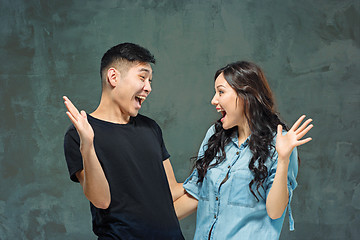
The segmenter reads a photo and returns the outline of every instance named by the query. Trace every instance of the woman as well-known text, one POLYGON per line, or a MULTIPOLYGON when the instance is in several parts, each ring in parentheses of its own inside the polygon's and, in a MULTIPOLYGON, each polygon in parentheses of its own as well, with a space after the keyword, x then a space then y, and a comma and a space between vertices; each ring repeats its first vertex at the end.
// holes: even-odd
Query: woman
POLYGON ((179 219, 184 218, 197 208, 197 215, 196 230, 194 239, 278 239, 280 234, 285 214, 286 206, 288 208, 291 231, 294 227, 290 206, 293 191, 297 185, 296 179, 298 168, 298 160, 296 147, 310 141, 312 138, 301 139, 312 127, 310 118, 300 126, 305 116, 300 117, 290 131, 280 119, 274 107, 274 100, 266 79, 261 69, 255 64, 248 62, 237 62, 226 65, 215 73, 215 94, 211 102, 222 116, 208 131, 201 145, 198 156, 192 173, 183 185, 187 193, 173 203, 179 219))

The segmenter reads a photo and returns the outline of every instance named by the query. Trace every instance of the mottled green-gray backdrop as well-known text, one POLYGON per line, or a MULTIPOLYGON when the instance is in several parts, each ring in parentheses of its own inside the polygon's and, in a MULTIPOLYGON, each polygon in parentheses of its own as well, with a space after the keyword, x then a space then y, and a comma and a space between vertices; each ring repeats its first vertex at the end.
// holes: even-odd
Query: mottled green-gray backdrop
MULTIPOLYGON (((302 161, 298 178, 299 185, 295 192, 292 204, 296 231, 289 232, 288 221, 284 222, 281 239, 360 239, 360 175, 359 146, 360 92, 359 87, 360 65, 360 0, 285 0, 281 1, 255 0, 222 1, 208 0, 158 0, 136 1, 125 0, 91 1, 1 0, 0 17, 0 135, 0 239, 95 239, 91 229, 91 219, 88 202, 83 195, 80 185, 70 182, 63 154, 63 136, 69 124, 62 101, 62 95, 68 95, 77 106, 91 113, 97 105, 100 97, 99 61, 103 53, 112 46, 125 41, 134 42, 149 48, 158 59, 154 69, 153 91, 140 112, 155 119, 162 127, 165 140, 178 181, 182 181, 188 176, 191 166, 189 158, 195 155, 207 128, 219 117, 210 101, 213 94, 213 75, 217 69, 227 63, 241 59, 254 61, 262 66, 276 95, 278 107, 284 119, 290 124, 301 114, 305 113, 313 118, 315 127, 310 134, 315 140, 299 149, 302 161)), ((186 239, 192 239, 195 226, 195 214, 180 223, 186 239)))

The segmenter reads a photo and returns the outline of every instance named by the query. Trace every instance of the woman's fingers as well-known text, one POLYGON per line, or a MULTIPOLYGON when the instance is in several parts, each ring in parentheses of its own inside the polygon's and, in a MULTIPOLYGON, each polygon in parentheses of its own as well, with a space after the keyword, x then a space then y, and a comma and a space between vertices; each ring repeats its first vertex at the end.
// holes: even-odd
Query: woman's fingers
POLYGON ((293 125, 290 130, 291 132, 291 130, 295 132, 295 131, 301 123, 306 116, 304 115, 302 115, 293 125))
POLYGON ((279 124, 277 127, 277 134, 281 136, 282 134, 282 129, 283 131, 282 125, 279 124))
POLYGON ((312 119, 309 119, 305 121, 299 128, 295 130, 295 133, 298 134, 304 130, 312 121, 312 119))
POLYGON ((305 128, 305 129, 298 133, 296 133, 297 135, 297 139, 301 139, 304 135, 305 136, 306 133, 310 131, 309 130, 313 127, 313 124, 310 124, 310 125, 305 128))
POLYGON ((312 138, 310 137, 302 140, 297 141, 296 147, 297 146, 299 146, 304 144, 312 140, 312 138))

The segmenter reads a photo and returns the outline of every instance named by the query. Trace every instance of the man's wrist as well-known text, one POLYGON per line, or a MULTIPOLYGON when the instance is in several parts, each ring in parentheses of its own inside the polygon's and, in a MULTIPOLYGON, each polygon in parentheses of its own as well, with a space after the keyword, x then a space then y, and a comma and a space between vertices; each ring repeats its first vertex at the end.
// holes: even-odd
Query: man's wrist
POLYGON ((93 143, 81 143, 80 146, 80 151, 82 155, 85 155, 89 153, 93 150, 94 150, 94 146, 93 143))

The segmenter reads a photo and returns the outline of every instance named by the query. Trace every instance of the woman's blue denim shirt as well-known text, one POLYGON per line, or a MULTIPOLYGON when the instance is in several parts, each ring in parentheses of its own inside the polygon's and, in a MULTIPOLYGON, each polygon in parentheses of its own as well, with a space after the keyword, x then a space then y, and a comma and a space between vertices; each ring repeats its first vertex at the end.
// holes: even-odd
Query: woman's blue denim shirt
MULTIPOLYGON (((279 238, 285 215, 286 209, 283 214, 279 219, 273 220, 267 215, 266 206, 266 201, 259 196, 259 203, 249 189, 249 183, 254 178, 248 167, 252 154, 248 146, 249 137, 244 143, 239 146, 236 132, 232 138, 232 141, 225 147, 226 155, 226 159, 220 164, 213 168, 209 168, 202 183, 197 183, 198 179, 198 174, 196 168, 186 180, 183 185, 187 192, 198 200, 196 227, 194 239, 215 240, 224 239, 228 240, 235 239, 277 239, 279 238), (209 239, 210 229, 212 234, 209 239), (228 174, 228 180, 224 180, 228 174)), ((294 222, 291 211, 290 204, 293 190, 297 187, 296 177, 298 170, 298 160, 296 147, 291 155, 288 170, 288 180, 289 202, 287 207, 289 214, 290 230, 294 230, 294 222)), ((265 163, 268 169, 268 176, 264 183, 264 189, 258 189, 265 200, 270 190, 275 176, 277 165, 277 152, 273 149, 269 159, 265 163)), ((208 131, 201 145, 198 156, 203 156, 209 138, 213 135, 215 129, 213 125, 208 131)))

